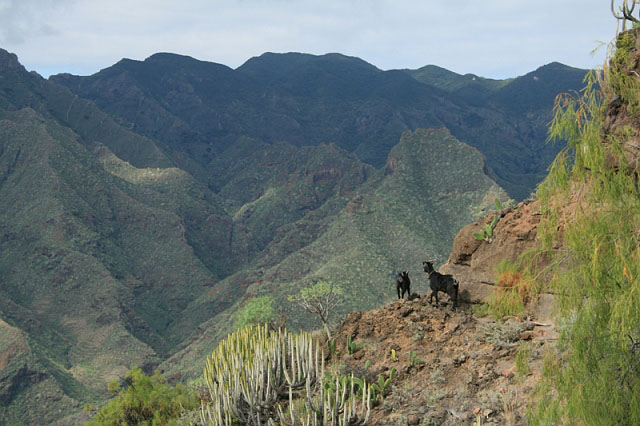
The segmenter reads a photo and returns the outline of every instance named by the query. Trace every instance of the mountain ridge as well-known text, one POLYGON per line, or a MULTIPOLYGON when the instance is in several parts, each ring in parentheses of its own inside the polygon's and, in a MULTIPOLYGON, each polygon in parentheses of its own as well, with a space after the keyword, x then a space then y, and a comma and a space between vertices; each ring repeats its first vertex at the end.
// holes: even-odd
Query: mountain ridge
MULTIPOLYGON (((100 403, 108 397, 104 385, 135 364, 193 378, 200 373, 202 358, 233 325, 235 313, 248 298, 270 294, 294 327, 315 327, 313 322, 285 302, 294 290, 322 278, 338 281, 355 294, 340 312, 376 306, 392 298, 395 273, 409 264, 412 277, 423 277, 419 265, 426 255, 443 263, 457 229, 490 209, 496 197, 506 202, 508 195, 489 177, 491 157, 458 139, 441 123, 471 120, 473 115, 501 113, 487 110, 468 110, 460 100, 437 101, 420 110, 420 93, 437 100, 446 92, 416 81, 401 71, 370 70, 377 85, 365 102, 339 102, 340 77, 329 81, 322 96, 305 92, 298 74, 298 86, 265 88, 256 83, 228 89, 220 81, 250 81, 230 69, 171 54, 158 54, 147 62, 125 61, 93 78, 59 76, 47 80, 27 71, 6 51, 0 73, 0 272, 0 319, 21 332, 32 343, 11 367, 0 371, 13 395, 0 405, 0 418, 18 419, 25 411, 50 423, 78 419, 80 405, 86 402, 100 403), (358 145, 387 152, 379 168, 361 160, 358 145), (309 144, 302 136, 316 132, 321 135, 342 135, 342 143, 317 137, 309 144), (292 142, 277 132, 285 122, 285 129, 298 129, 292 142), (24 374, 42 380, 19 386, 24 374), (437 124, 438 129, 410 128, 424 122, 437 124), (326 128, 322 120, 336 118, 335 128, 326 128), (196 64, 199 70, 191 70, 183 64, 196 64), (253 125, 245 133, 244 122, 253 125)), ((348 66, 354 59, 330 56, 328 62, 345 59, 348 66)))
MULTIPOLYGON (((224 78, 218 83, 215 77, 196 72, 176 73, 161 67, 151 69, 146 62, 131 62, 137 74, 121 73, 115 65, 89 77, 52 76, 49 80, 67 86, 81 97, 91 99, 121 122, 128 123, 141 133, 160 141, 174 161, 205 182, 209 162, 243 136, 259 139, 269 143, 284 141, 300 146, 332 142, 358 155, 360 159, 378 168, 382 167, 388 153, 406 129, 447 127, 459 139, 479 149, 488 158, 488 169, 516 200, 528 197, 561 147, 546 144, 546 125, 550 119, 554 99, 559 91, 580 90, 585 71, 555 66, 542 67, 537 71, 543 78, 537 86, 528 80, 536 71, 506 82, 499 87, 470 90, 468 85, 457 91, 444 91, 442 82, 419 80, 405 70, 382 71, 360 59, 337 54, 315 55, 296 53, 282 54, 268 53, 249 60, 235 70, 224 68, 224 78), (548 84, 546 74, 557 73, 558 84, 548 84), (205 86, 210 88, 208 92, 196 89, 205 86), (522 90, 528 91, 526 96, 519 95, 522 90)), ((177 55, 169 56, 174 61, 193 61, 177 55)))

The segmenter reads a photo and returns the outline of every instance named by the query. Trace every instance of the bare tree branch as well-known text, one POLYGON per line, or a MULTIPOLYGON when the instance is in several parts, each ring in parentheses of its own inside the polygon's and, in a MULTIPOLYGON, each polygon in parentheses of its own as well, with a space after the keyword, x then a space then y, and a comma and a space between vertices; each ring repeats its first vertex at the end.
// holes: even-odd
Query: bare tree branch
POLYGON ((331 335, 328 324, 330 312, 343 301, 343 291, 341 287, 325 281, 318 281, 313 286, 301 289, 299 294, 288 298, 290 302, 298 304, 302 309, 319 317, 322 323, 328 338, 331 339, 331 335))
POLYGON ((611 11, 614 17, 619 20, 623 21, 623 32, 625 29, 626 20, 634 23, 640 23, 640 19, 637 18, 632 15, 636 5, 636 0, 631 0, 631 2, 628 0, 624 0, 622 6, 618 8, 622 14, 616 12, 615 7, 615 0, 611 0, 611 11))

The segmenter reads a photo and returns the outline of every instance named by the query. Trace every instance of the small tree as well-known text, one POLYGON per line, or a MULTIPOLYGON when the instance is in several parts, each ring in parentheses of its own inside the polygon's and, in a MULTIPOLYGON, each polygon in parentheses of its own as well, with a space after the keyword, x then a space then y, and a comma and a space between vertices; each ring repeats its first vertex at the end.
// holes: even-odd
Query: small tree
POLYGON ((253 325, 272 322, 275 318, 275 314, 273 306, 274 297, 268 296, 259 296, 261 297, 250 298, 245 304, 235 315, 235 323, 234 325, 236 329, 244 327, 248 325, 253 325))
POLYGON ((340 286, 330 283, 326 281, 320 280, 310 287, 301 289, 299 294, 293 296, 289 296, 288 300, 293 303, 297 304, 304 310, 310 313, 316 314, 320 318, 326 333, 329 340, 332 338, 328 325, 330 312, 337 306, 341 304, 344 300, 343 296, 344 292, 340 286))

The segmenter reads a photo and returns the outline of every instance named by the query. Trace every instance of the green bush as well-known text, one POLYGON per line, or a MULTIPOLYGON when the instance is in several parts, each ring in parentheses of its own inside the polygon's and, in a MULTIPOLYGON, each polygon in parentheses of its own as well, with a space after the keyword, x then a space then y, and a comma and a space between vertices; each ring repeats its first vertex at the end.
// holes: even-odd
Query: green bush
POLYGON ((333 310, 344 302, 344 291, 341 286, 324 280, 320 280, 310 287, 302 288, 298 294, 289 296, 288 300, 292 303, 300 307, 307 312, 316 315, 321 321, 327 336, 328 340, 332 340, 331 333, 329 327, 330 314, 333 310))
POLYGON ((249 299, 240 310, 236 313, 234 326, 236 329, 244 327, 249 325, 253 325, 272 322, 275 318, 275 314, 273 306, 274 298, 270 296, 262 296, 249 299))
POLYGON ((110 383, 108 387, 111 392, 118 392, 118 396, 100 409, 93 419, 85 424, 90 426, 109 425, 175 425, 183 412, 196 409, 200 403, 195 391, 188 389, 180 384, 173 386, 169 385, 161 374, 156 373, 152 376, 145 375, 138 367, 134 367, 126 375, 122 382, 115 381, 110 383))
POLYGON ((560 97, 549 135, 569 141, 566 150, 557 157, 548 176, 537 190, 544 214, 538 233, 553 263, 551 284, 554 288, 560 308, 561 337, 554 352, 545 357, 543 376, 537 391, 538 399, 529 416, 532 424, 595 424, 599 425, 640 424, 640 357, 636 343, 640 336, 640 248, 638 242, 638 225, 640 221, 640 203, 637 173, 629 163, 627 142, 637 129, 622 125, 603 133, 606 110, 604 100, 619 96, 628 107, 619 110, 633 116, 638 114, 640 91, 636 76, 624 70, 628 63, 631 35, 623 33, 619 47, 603 80, 593 73, 580 97, 560 97), (574 204, 570 217, 567 213, 567 202, 574 204))

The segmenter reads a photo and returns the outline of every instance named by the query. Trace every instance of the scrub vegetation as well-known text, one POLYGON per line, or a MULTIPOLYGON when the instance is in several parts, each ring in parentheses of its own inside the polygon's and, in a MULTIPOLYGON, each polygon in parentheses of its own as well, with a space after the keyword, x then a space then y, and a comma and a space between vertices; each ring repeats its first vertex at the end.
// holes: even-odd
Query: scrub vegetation
POLYGON ((620 34, 609 66, 603 72, 589 74, 586 88, 577 96, 562 96, 558 100, 550 133, 552 138, 563 138, 569 143, 554 162, 550 172, 538 191, 544 210, 545 218, 540 229, 543 248, 554 261, 553 277, 550 284, 559 297, 559 322, 562 332, 557 346, 547 358, 538 392, 539 398, 531 414, 532 424, 635 424, 640 422, 640 353, 637 342, 640 337, 640 200, 636 138, 640 130, 637 125, 640 114, 640 82, 636 68, 638 53, 635 49, 638 32, 634 29, 620 34))

